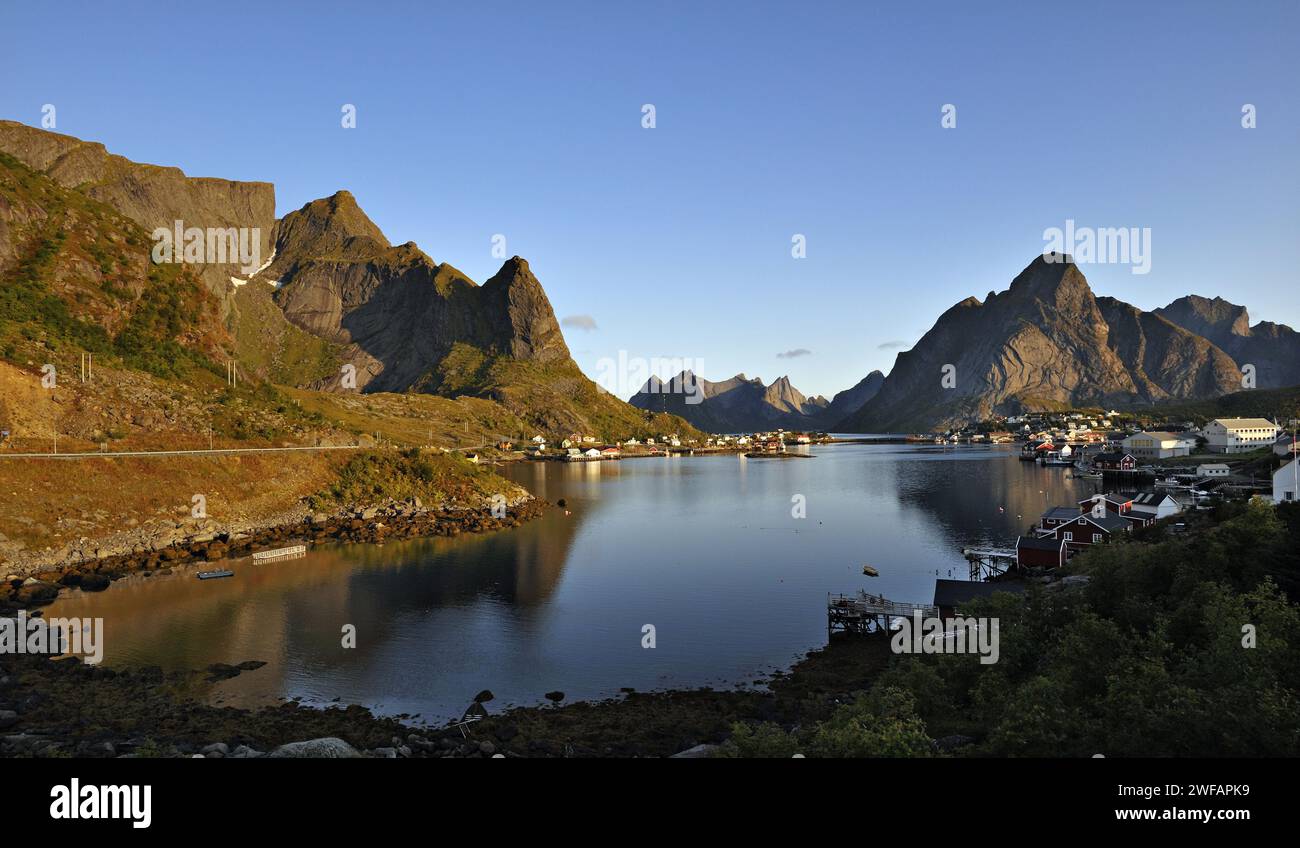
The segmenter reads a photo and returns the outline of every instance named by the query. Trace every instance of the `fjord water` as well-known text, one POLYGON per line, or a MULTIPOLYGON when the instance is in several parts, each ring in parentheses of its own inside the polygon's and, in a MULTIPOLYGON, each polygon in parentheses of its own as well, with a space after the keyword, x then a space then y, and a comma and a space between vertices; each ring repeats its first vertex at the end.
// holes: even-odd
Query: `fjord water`
POLYGON ((123 578, 102 593, 72 592, 47 609, 47 616, 103 617, 106 666, 158 665, 168 669, 202 669, 213 663, 265 660, 266 666, 217 684, 195 679, 196 694, 226 704, 249 707, 291 697, 313 705, 359 703, 385 714, 409 714, 434 724, 460 716, 477 693, 488 688, 497 696, 491 707, 543 703, 544 694, 559 689, 570 700, 616 696, 622 686, 643 691, 677 687, 750 685, 826 642, 826 593, 866 590, 899 600, 930 602, 936 577, 966 578, 963 545, 1009 546, 1048 505, 1071 504, 1099 489, 1099 482, 1069 478, 1070 470, 1021 462, 1005 447, 844 444, 811 448, 812 459, 747 459, 733 455, 646 458, 586 463, 519 463, 502 471, 540 497, 567 505, 517 529, 461 538, 324 547, 296 560, 259 564, 237 559, 232 579, 198 581, 190 567, 165 576, 123 578), (355 626, 356 648, 342 647, 344 625, 355 626), (644 624, 655 628, 655 648, 642 648, 644 624), (798 495, 806 500, 806 518, 792 517, 798 495), (880 577, 863 576, 864 563, 878 568, 880 577))

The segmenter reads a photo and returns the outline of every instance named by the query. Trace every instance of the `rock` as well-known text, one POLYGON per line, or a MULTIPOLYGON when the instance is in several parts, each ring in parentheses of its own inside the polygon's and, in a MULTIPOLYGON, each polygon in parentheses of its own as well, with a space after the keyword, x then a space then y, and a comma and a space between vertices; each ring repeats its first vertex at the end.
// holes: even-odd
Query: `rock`
POLYGON ((1071 575, 1062 578, 1061 583, 1062 587, 1072 587, 1088 585, 1091 580, 1091 575, 1071 575))
POLYGON ((116 747, 111 742, 103 741, 89 745, 88 752, 89 756, 111 758, 117 755, 116 747))
POLYGON ((490 741, 485 740, 479 743, 479 751, 485 755, 490 756, 496 753, 496 746, 490 741))
POLYGON ((372 756, 379 758, 393 759, 397 758, 397 750, 391 747, 383 747, 374 749, 370 752, 372 756))
MULTIPOLYGON (((239 745, 228 755, 232 758, 256 758, 264 756, 263 753, 245 745, 239 745)), ((292 744, 305 744, 303 743, 289 743, 292 744)))
POLYGON ((12 710, 0 710, 0 729, 6 729, 16 724, 19 720, 18 714, 12 710))
POLYGON ((973 737, 955 734, 933 740, 933 747, 940 752, 949 752, 961 747, 969 745, 975 741, 973 737))
POLYGON ((719 749, 720 745, 710 744, 699 744, 671 756, 670 758, 707 758, 712 756, 715 751, 719 749))
POLYGON ((559 691, 553 691, 545 694, 545 698, 556 704, 564 700, 565 694, 559 691))
POLYGON ((344 741, 336 737, 326 737, 317 739, 289 743, 279 746, 268 754, 268 758, 356 758, 362 756, 357 750, 344 741))
POLYGON ((474 703, 483 703, 492 701, 494 698, 494 694, 489 690, 484 689, 474 697, 474 703))
POLYGON ((230 753, 230 748, 226 743, 218 742, 204 746, 200 749, 200 753, 207 755, 215 753, 224 756, 230 753))

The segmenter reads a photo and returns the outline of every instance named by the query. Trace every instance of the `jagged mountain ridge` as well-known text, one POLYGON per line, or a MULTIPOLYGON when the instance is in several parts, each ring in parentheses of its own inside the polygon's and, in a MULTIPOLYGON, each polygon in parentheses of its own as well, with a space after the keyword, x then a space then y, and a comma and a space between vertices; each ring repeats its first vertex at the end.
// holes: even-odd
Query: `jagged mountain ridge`
POLYGON ((853 411, 870 397, 884 377, 874 371, 852 388, 839 393, 829 402, 823 396, 806 397, 784 375, 768 386, 759 378, 748 378, 743 373, 719 382, 708 381, 688 370, 665 382, 655 375, 628 401, 639 408, 678 415, 703 430, 716 433, 761 431, 779 428, 794 430, 821 430, 853 411))
POLYGON ((1234 359, 1239 366, 1252 365, 1256 368, 1257 388, 1271 388, 1300 384, 1300 334, 1287 325, 1261 321, 1252 326, 1246 308, 1231 303, 1218 296, 1212 299, 1189 294, 1153 312, 1175 324, 1206 338, 1234 359))
POLYGON ((1001 293, 991 293, 983 302, 971 296, 950 308, 912 349, 901 353, 880 390, 868 403, 837 426, 849 432, 898 432, 952 426, 993 415, 1085 405, 1132 405, 1168 399, 1196 399, 1213 397, 1241 389, 1240 364, 1213 341, 1172 320, 1161 310, 1149 313, 1112 298, 1094 296, 1081 270, 1071 261, 1050 261, 1039 255, 1001 293), (951 374, 951 385, 944 383, 945 374, 951 374))

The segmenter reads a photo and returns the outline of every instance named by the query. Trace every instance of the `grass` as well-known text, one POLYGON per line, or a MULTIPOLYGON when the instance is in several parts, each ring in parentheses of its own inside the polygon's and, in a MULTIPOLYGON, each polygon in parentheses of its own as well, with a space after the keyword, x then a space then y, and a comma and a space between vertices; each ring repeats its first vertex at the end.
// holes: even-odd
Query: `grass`
POLYGON ((521 493, 518 488, 495 473, 469 462, 464 456, 412 448, 400 451, 366 451, 350 456, 339 471, 337 479, 309 498, 308 503, 315 510, 329 509, 347 505, 380 503, 390 499, 400 501, 418 497, 427 507, 448 504, 479 505, 496 494, 512 498, 521 493))

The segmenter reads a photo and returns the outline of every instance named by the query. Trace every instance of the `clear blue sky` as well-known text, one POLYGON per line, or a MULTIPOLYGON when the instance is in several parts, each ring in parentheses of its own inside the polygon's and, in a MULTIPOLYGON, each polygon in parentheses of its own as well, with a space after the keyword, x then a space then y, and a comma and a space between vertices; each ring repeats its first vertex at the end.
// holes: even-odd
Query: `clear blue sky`
POLYGON ((875 368, 889 371, 899 344, 911 345, 958 299, 1002 289, 1043 247, 1043 230, 1074 218, 1080 226, 1152 228, 1152 272, 1135 277, 1125 265, 1083 267, 1095 290, 1152 309, 1186 293, 1221 294, 1262 318, 1300 326, 1300 97, 1300 2, 1071 3, 1054 12, 1039 3, 519 3, 220 3, 195 11, 182 4, 6 4, 0 67, 0 116, 39 125, 43 103, 56 104, 59 131, 98 141, 135 160, 180 166, 189 174, 275 182, 279 214, 347 187, 395 244, 409 240, 482 282, 501 265, 490 254, 493 233, 531 262, 560 316, 591 315, 597 330, 564 330, 578 363, 593 375, 600 356, 673 356, 699 359, 703 377, 788 375, 802 391, 831 395, 875 368), (358 128, 340 128, 340 107, 356 104, 358 128), (940 128, 941 106, 957 105, 957 129, 940 128), (791 258, 791 236, 807 235, 807 259, 791 258), (1245 102, 1258 108, 1257 129, 1240 127, 1245 102), (655 104, 658 127, 643 130, 641 106, 655 104))

